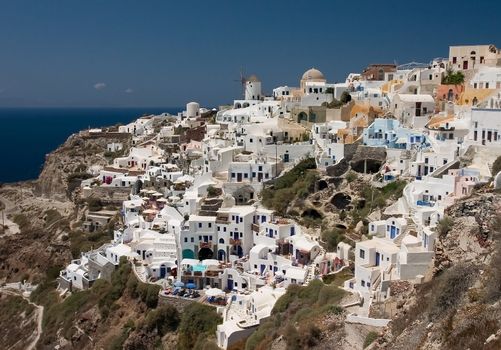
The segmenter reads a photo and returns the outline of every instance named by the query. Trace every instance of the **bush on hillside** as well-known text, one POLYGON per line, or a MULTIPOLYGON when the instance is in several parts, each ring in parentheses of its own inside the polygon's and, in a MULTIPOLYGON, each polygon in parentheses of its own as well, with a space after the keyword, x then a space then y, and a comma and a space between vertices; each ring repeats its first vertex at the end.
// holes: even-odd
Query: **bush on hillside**
POLYGON ((167 332, 174 331, 178 328, 180 320, 180 316, 178 310, 173 306, 169 304, 165 304, 149 312, 146 318, 146 326, 147 330, 151 331, 156 330, 158 335, 162 336, 166 334, 167 332))
POLYGON ((206 341, 208 337, 213 336, 216 330, 217 325, 223 321, 217 313, 215 308, 207 305, 196 303, 192 303, 183 310, 179 327, 178 349, 183 350, 193 349, 198 341, 206 341))

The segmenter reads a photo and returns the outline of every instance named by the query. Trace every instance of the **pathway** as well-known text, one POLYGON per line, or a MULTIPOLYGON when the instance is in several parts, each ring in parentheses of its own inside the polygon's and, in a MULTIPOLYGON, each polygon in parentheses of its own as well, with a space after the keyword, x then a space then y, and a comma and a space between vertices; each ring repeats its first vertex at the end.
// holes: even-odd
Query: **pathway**
POLYGON ((0 225, 4 225, 5 229, 5 235, 12 235, 20 233, 20 229, 18 225, 8 218, 8 216, 16 211, 16 207, 14 203, 7 199, 6 197, 0 196, 0 201, 3 205, 0 205, 2 208, 4 205, 4 210, 0 210, 0 225))
POLYGON ((14 296, 19 296, 23 298, 28 301, 29 304, 35 307, 37 314, 37 327, 36 336, 26 348, 26 350, 31 350, 35 349, 38 342, 41 336, 42 332, 42 327, 44 307, 36 304, 32 302, 26 297, 19 293, 12 290, 5 289, 5 287, 0 287, 0 293, 3 293, 14 296))

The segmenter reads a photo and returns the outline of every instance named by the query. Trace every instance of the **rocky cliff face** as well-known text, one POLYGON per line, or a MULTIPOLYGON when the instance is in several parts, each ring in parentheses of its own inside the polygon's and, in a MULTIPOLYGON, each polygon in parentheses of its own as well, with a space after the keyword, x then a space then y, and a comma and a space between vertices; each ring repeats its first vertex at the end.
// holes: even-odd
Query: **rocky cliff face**
POLYGON ((101 134, 99 138, 87 133, 81 133, 79 134, 74 134, 68 138, 66 142, 53 152, 47 155, 43 169, 38 179, 35 183, 35 193, 40 196, 63 201, 71 198, 71 190, 70 181, 71 177, 81 173, 85 173, 89 166, 94 165, 107 166, 109 161, 105 156, 107 144, 115 142, 122 142, 126 150, 130 145, 130 135, 126 134, 113 134, 109 135, 101 134))
POLYGON ((459 201, 446 211, 448 216, 439 228, 439 238, 436 246, 435 275, 431 282, 413 287, 402 288, 394 290, 396 302, 392 311, 393 320, 373 347, 383 349, 501 349, 501 272, 499 267, 501 263, 501 194, 487 189, 481 189, 468 198, 459 201))

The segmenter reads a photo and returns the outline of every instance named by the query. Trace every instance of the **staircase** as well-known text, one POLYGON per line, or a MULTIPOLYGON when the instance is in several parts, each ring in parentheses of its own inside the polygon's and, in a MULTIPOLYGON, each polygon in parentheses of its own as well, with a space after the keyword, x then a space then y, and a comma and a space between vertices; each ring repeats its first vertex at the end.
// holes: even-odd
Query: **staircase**
POLYGON ((396 246, 400 247, 401 245, 401 243, 404 237, 407 236, 407 235, 409 231, 405 231, 407 232, 402 233, 398 236, 397 237, 397 238, 393 241, 396 246))
POLYGON ((305 280, 305 285, 309 284, 314 278, 315 276, 315 265, 313 264, 308 267, 308 269, 307 274, 305 280))

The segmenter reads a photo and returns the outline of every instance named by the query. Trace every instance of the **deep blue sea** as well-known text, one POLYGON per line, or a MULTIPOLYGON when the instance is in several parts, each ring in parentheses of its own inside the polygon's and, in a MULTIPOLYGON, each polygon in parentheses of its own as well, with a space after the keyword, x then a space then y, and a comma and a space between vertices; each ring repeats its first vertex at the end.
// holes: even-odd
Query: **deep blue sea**
POLYGON ((54 150, 66 140, 71 134, 87 128, 109 126, 119 123, 125 124, 145 114, 159 114, 165 112, 175 115, 182 108, 0 108, 0 183, 5 183, 33 179, 37 178, 42 168, 46 154, 54 150))

